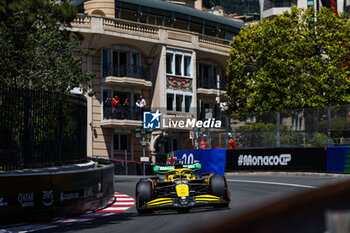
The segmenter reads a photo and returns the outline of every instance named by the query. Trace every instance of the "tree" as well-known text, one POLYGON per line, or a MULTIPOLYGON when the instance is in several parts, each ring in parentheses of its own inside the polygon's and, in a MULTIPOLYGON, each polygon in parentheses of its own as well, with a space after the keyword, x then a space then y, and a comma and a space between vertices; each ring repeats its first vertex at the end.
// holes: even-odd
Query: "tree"
POLYGON ((271 20, 265 19, 261 22, 249 25, 240 31, 239 35, 233 38, 227 70, 227 75, 229 80, 228 91, 231 112, 237 117, 258 112, 273 111, 281 111, 287 109, 292 109, 346 104, 350 103, 350 70, 349 63, 350 53, 349 49, 350 27, 349 21, 344 15, 336 16, 331 9, 323 8, 315 14, 313 7, 305 10, 292 7, 290 12, 285 12, 271 20))
POLYGON ((88 82, 94 75, 91 73, 82 72, 82 60, 81 56, 85 52, 79 47, 83 36, 66 30, 70 24, 76 17, 77 13, 76 8, 72 6, 65 0, 57 3, 47 0, 0 0, 0 85, 4 86, 25 87, 36 89, 59 90, 64 92, 68 92, 76 87, 82 87, 85 92, 89 89, 88 82))

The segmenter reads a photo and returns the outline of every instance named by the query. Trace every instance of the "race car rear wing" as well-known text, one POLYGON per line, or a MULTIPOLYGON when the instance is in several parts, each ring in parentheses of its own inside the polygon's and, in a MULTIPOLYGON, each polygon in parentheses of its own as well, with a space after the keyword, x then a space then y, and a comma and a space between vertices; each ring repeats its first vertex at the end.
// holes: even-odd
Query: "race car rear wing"
MULTIPOLYGON (((170 170, 174 170, 175 168, 175 166, 154 166, 153 169, 154 173, 159 174, 163 174, 170 170)), ((195 164, 191 164, 183 165, 183 168, 193 169, 191 170, 195 171, 200 171, 201 169, 201 164, 199 163, 195 164)))

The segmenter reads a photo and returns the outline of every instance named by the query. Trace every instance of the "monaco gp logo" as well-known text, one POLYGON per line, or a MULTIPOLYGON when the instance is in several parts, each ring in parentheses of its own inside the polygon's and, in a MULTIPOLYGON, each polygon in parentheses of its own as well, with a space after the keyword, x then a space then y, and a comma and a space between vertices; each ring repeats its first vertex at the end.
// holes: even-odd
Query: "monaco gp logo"
POLYGON ((285 166, 291 161, 291 154, 282 154, 279 156, 275 155, 269 156, 261 156, 243 155, 239 155, 238 160, 238 166, 276 166, 280 165, 285 166))

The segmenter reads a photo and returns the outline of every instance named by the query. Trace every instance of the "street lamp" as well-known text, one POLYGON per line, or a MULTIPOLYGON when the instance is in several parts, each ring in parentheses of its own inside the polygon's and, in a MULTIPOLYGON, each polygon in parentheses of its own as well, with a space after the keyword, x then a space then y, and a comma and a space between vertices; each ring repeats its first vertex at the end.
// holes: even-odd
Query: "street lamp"
MULTIPOLYGON (((143 154, 141 160, 143 162, 147 161, 146 160, 146 145, 149 143, 147 142, 149 141, 145 140, 145 133, 148 140, 149 139, 151 139, 152 131, 148 129, 147 130, 143 129, 141 130, 140 128, 136 128, 135 131, 137 140, 138 139, 140 139, 142 134, 142 140, 140 142, 143 148, 143 154)), ((144 176, 145 174, 145 163, 143 163, 143 164, 144 176)))

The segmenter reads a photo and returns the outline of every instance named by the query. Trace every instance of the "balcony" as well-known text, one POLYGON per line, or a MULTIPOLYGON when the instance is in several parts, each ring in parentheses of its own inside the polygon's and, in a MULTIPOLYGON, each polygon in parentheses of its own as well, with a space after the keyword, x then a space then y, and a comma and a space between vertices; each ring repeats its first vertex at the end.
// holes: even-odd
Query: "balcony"
POLYGON ((122 107, 111 108, 113 107, 104 107, 103 110, 103 119, 101 123, 101 126, 105 128, 114 128, 118 127, 127 128, 133 128, 142 126, 142 115, 141 111, 135 111, 135 109, 131 108, 124 107, 120 106, 122 107))
POLYGON ((218 84, 216 79, 212 76, 212 77, 201 78, 197 78, 197 94, 213 95, 217 95, 217 90, 219 89, 221 93, 219 94, 224 94, 226 91, 226 87, 227 83, 226 79, 220 79, 219 86, 219 88, 217 88, 217 86, 218 84))
POLYGON ((152 87, 152 84, 150 80, 149 82, 149 74, 148 70, 141 66, 137 65, 119 65, 105 64, 103 65, 102 78, 102 82, 106 85, 118 85, 135 87, 135 86, 148 88, 152 87))
POLYGON ((228 40, 216 37, 200 34, 196 32, 189 31, 168 27, 154 25, 142 23, 126 20, 93 15, 85 15, 79 14, 77 18, 73 21, 71 31, 78 31, 86 33, 93 33, 115 35, 121 36, 127 38, 159 43, 168 43, 168 39, 178 38, 170 35, 177 34, 186 34, 192 37, 188 41, 191 41, 195 49, 211 49, 212 51, 229 52, 230 46, 230 41, 228 40))

